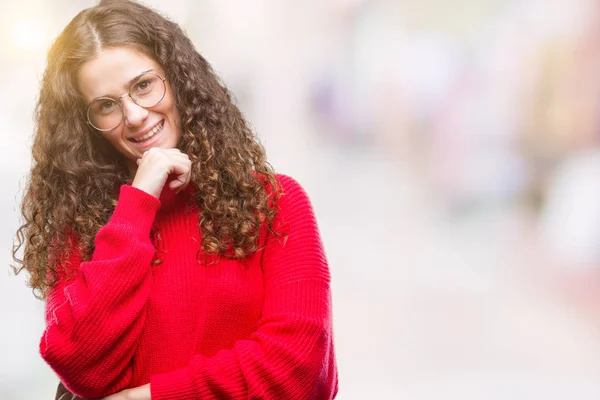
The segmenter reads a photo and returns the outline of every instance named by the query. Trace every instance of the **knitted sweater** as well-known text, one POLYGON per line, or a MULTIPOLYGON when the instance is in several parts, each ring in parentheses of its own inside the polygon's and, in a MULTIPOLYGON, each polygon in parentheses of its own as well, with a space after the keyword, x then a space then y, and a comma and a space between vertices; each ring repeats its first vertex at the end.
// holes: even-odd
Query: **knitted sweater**
POLYGON ((69 262, 78 269, 75 278, 60 280, 48 293, 46 305, 46 328, 40 343, 40 353, 69 390, 83 398, 97 398, 125 389, 150 383, 152 400, 181 399, 330 399, 336 396, 338 384, 333 344, 329 271, 313 211, 305 192, 293 178, 277 175, 284 191, 274 225, 285 228, 286 237, 276 237, 263 227, 259 240, 259 250, 243 262, 222 258, 208 264, 200 245, 197 208, 192 198, 193 188, 176 195, 169 189, 163 190, 160 200, 129 185, 121 186, 118 202, 109 221, 97 234, 92 259, 83 263, 75 252, 69 262), (158 257, 163 263, 153 262, 158 257))

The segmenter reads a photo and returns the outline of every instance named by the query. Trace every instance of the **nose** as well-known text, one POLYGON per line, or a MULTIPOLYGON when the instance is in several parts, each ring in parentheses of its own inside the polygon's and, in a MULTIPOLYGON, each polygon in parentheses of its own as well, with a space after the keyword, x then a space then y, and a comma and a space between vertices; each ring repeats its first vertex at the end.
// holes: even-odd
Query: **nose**
POLYGON ((124 115, 125 124, 129 127, 134 127, 142 125, 148 115, 148 110, 138 105, 128 96, 123 98, 122 107, 124 115))

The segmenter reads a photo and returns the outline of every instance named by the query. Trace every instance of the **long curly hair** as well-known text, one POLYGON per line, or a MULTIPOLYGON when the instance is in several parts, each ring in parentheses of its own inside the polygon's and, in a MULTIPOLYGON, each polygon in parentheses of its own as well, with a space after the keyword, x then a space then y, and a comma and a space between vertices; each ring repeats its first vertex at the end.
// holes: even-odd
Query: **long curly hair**
POLYGON ((28 283, 37 297, 44 298, 48 290, 67 269, 66 262, 72 250, 80 253, 83 260, 90 259, 94 248, 94 238, 101 227, 106 224, 115 207, 119 187, 131 180, 122 156, 97 132, 86 123, 84 100, 78 90, 76 79, 78 69, 105 48, 128 47, 141 52, 157 62, 164 70, 173 92, 181 120, 182 135, 178 146, 192 161, 191 177, 200 209, 199 228, 202 235, 201 247, 207 254, 242 259, 258 250, 258 235, 264 224, 271 230, 281 189, 271 166, 267 163, 265 153, 226 89, 209 64, 195 49, 191 41, 178 25, 155 11, 133 1, 103 0, 98 5, 82 11, 70 22, 50 48, 36 108, 36 127, 32 150, 33 162, 21 208, 23 223, 17 231, 12 256, 18 266, 12 266, 16 273, 27 270, 30 276, 28 283), (16 254, 23 245, 24 251, 22 260, 16 254))

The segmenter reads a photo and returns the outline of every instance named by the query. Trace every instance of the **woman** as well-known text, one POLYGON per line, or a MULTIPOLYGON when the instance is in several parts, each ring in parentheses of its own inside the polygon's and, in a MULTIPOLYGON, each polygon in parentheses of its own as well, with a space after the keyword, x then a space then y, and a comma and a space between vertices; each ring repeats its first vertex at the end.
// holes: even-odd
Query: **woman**
POLYGON ((76 16, 57 39, 49 53, 38 104, 31 177, 22 206, 24 224, 19 228, 13 256, 24 245, 21 267, 31 275, 30 284, 46 302, 46 325, 39 351, 70 392, 83 398, 132 399, 220 399, 225 398, 332 399, 337 391, 337 371, 333 348, 329 273, 315 218, 306 194, 292 178, 275 174, 266 162, 264 153, 222 84, 179 27, 148 8, 129 1, 104 1, 76 16))

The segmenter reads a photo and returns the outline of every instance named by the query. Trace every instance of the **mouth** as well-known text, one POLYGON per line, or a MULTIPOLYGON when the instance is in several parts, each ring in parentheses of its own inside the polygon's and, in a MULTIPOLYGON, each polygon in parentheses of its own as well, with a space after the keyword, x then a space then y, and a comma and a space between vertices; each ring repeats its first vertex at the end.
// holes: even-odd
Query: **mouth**
POLYGON ((149 132, 142 136, 137 138, 129 138, 128 140, 132 142, 140 144, 144 143, 148 141, 156 135, 163 129, 164 125, 164 120, 160 122, 152 129, 149 132))

